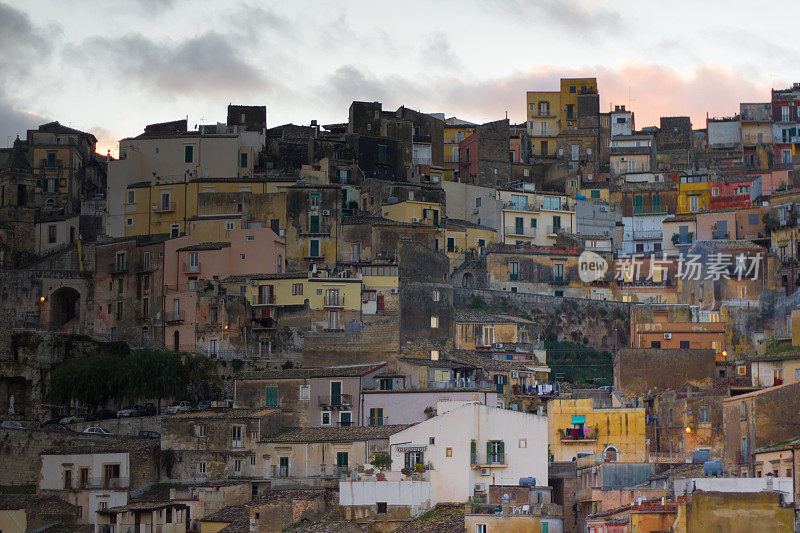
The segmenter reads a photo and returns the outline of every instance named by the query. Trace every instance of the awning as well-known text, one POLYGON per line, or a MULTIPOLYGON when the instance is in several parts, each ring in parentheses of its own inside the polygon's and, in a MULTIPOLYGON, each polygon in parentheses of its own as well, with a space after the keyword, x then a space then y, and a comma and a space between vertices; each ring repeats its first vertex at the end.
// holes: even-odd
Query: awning
POLYGON ((585 415, 575 415, 577 416, 572 416, 572 424, 585 424, 585 415))
POLYGON ((426 445, 397 445, 397 451, 402 452, 407 452, 426 451, 426 445))

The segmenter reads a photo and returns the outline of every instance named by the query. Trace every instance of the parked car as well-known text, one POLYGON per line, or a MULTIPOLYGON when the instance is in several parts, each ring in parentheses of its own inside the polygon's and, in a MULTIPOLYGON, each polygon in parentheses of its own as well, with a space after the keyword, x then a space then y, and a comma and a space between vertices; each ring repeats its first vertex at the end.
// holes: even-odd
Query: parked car
POLYGON ((123 408, 116 412, 116 416, 119 418, 137 416, 138 412, 136 408, 132 406, 127 406, 123 408))
POLYGON ((78 423, 83 422, 87 420, 84 415, 74 414, 76 415, 71 415, 60 419, 60 424, 67 424, 78 423))
POLYGON ((233 399, 232 399, 227 398, 223 400, 225 404, 226 404, 228 408, 233 408, 234 404, 234 403, 233 399))
POLYGON ((147 403, 146 404, 137 406, 136 408, 139 416, 155 416, 157 413, 157 409, 154 403, 147 403))
POLYGON ((26 428, 21 422, 17 421, 12 421, 8 420, 3 422, 0 426, 1 427, 5 429, 26 429, 26 428))
POLYGON ((185 401, 179 402, 181 403, 171 405, 164 411, 168 414, 175 414, 183 412, 189 412, 193 409, 190 403, 185 401))
POLYGON ((69 433, 74 433, 74 430, 61 424, 57 423, 45 423, 41 425, 40 424, 40 428, 48 431, 55 431, 69 433))
POLYGON ((95 413, 93 420, 99 420, 112 419, 117 417, 117 412, 112 410, 100 410, 95 413))
POLYGON ((197 404, 197 409, 200 410, 206 410, 211 408, 211 401, 202 401, 197 404))
POLYGON ((110 432, 104 428, 96 426, 92 426, 87 428, 82 432, 85 433, 90 434, 94 434, 111 435, 111 432, 110 432))
POLYGON ((147 438, 160 438, 160 434, 158 432, 146 430, 143 430, 138 432, 138 437, 147 438))

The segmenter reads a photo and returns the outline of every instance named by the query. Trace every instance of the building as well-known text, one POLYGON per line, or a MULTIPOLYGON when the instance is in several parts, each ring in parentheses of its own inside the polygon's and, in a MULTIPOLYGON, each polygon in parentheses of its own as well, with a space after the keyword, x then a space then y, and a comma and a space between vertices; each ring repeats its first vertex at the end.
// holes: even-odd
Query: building
POLYGON ((189 528, 190 518, 187 504, 182 502, 162 501, 143 501, 139 502, 132 502, 124 506, 110 507, 97 511, 98 519, 96 530, 101 533, 110 533, 135 528, 140 530, 145 529, 152 531, 160 531, 164 533, 184 533, 189 528))
POLYGON ((558 235, 563 232, 572 233, 576 231, 575 201, 564 194, 536 192, 532 184, 522 184, 497 189, 502 206, 500 226, 502 231, 501 240, 504 244, 534 244, 540 246, 552 246, 558 235))
POLYGON ((566 399, 556 398, 547 403, 549 449, 554 461, 571 461, 585 455, 592 455, 610 461, 631 462, 644 461, 646 457, 645 414, 644 408, 627 408, 604 406, 591 399, 566 399))
POLYGON ((578 101, 580 95, 596 95, 598 91, 596 78, 562 78, 560 81, 560 91, 558 115, 561 130, 578 126, 578 116, 579 108, 578 101))
POLYGON ((47 449, 42 452, 38 488, 39 493, 58 497, 76 506, 79 510, 78 522, 93 524, 99 522, 96 512, 103 509, 127 504, 130 491, 146 488, 160 479, 161 470, 159 442, 151 439, 104 440, 100 442, 47 449))
POLYGON ((683 304, 674 305, 667 304, 636 306, 631 312, 631 348, 693 349, 713 350, 717 358, 724 360, 723 352, 727 351, 726 334, 727 326, 722 320, 719 312, 701 312, 698 308, 683 304))
POLYGON ((346 477, 352 477, 359 468, 370 464, 375 455, 387 455, 390 449, 389 440, 391 436, 406 429, 406 425, 385 425, 381 426, 359 426, 296 428, 286 430, 265 438, 259 443, 259 453, 263 454, 265 463, 265 478, 271 479, 273 487, 280 484, 281 480, 303 481, 307 483, 321 483, 327 480, 336 480, 346 477))
POLYGON ((611 137, 610 156, 610 170, 613 177, 618 177, 627 173, 644 172, 650 172, 655 170, 656 154, 656 145, 655 138, 648 134, 630 134, 611 137))
POLYGON ((474 132, 459 143, 459 164, 458 175, 459 181, 476 185, 487 186, 496 186, 510 181, 511 173, 510 140, 510 128, 508 118, 476 126, 474 132))
POLYGON ((526 96, 527 122, 527 130, 531 140, 531 151, 535 159, 541 159, 555 158, 557 151, 556 137, 561 130, 560 113, 561 109, 560 100, 561 94, 557 91, 527 91, 526 96))
POLYGON ((783 442, 757 449, 753 453, 754 474, 756 478, 766 478, 771 475, 773 479, 773 488, 777 488, 774 483, 777 478, 791 478, 792 495, 783 495, 786 501, 792 500, 797 503, 800 490, 798 480, 800 465, 800 453, 798 453, 798 438, 793 438, 783 442))
POLYGON ((489 285, 491 289, 525 293, 545 294, 559 296, 588 297, 589 289, 579 278, 578 261, 583 248, 576 246, 566 248, 558 247, 527 246, 503 244, 490 247, 486 254, 486 266, 489 277, 489 285))
POLYGON ((455 117, 446 119, 443 133, 444 139, 443 145, 444 159, 444 163, 443 182, 459 182, 459 143, 474 132, 477 125, 466 121, 461 120, 455 117))
POLYGON ((217 480, 230 478, 259 477, 266 471, 263 458, 258 450, 258 444, 261 439, 279 429, 282 423, 280 411, 267 407, 255 408, 226 408, 176 414, 164 419, 162 427, 161 448, 175 458, 172 467, 164 475, 165 479, 181 480, 185 479, 208 480, 217 480))
POLYGON ((363 390, 389 386, 384 384, 386 369, 386 362, 365 364, 333 366, 327 368, 293 369, 258 372, 237 376, 235 383, 234 402, 235 407, 256 409, 264 407, 281 408, 289 419, 287 425, 305 427, 337 426, 344 427, 361 424, 363 403, 361 396, 363 390))
POLYGON ((696 213, 710 208, 710 200, 709 179, 708 175, 681 175, 677 185, 678 194, 677 211, 678 214, 696 213))
POLYGON ((337 241, 341 219, 341 187, 333 185, 298 185, 287 188, 286 205, 286 265, 288 271, 311 270, 313 264, 318 269, 332 269, 338 259, 338 248, 337 241))
POLYGON ((621 248, 622 254, 647 253, 658 253, 662 251, 663 234, 662 225, 664 220, 671 214, 675 214, 676 209, 675 204, 676 195, 674 185, 670 182, 659 182, 655 183, 633 183, 624 185, 621 189, 622 195, 621 218, 623 229, 621 248))
POLYGON ((359 410, 361 418, 359 425, 412 424, 418 424, 428 419, 441 409, 437 407, 441 402, 477 402, 484 405, 497 406, 498 400, 502 398, 495 388, 484 387, 456 388, 454 382, 452 387, 441 388, 437 386, 429 387, 380 389, 386 385, 382 382, 377 389, 363 390, 361 394, 362 406, 359 410))
POLYGON ((794 526, 794 514, 792 509, 781 504, 781 495, 777 492, 732 493, 725 491, 702 492, 697 491, 678 503, 677 516, 671 530, 677 533, 686 533, 699 530, 718 531, 725 531, 733 533, 746 533, 753 530, 754 524, 757 524, 758 529, 767 533, 790 531, 794 526), (739 516, 746 513, 747 519, 742 521, 739 516))
POLYGON ((684 387, 688 384, 704 390, 710 390, 717 375, 716 362, 716 353, 712 350, 640 348, 623 348, 618 351, 614 361, 614 390, 629 396, 641 396, 684 387), (658 369, 671 368, 670 372, 663 372, 658 369))
POLYGON ((739 113, 741 128, 741 143, 743 151, 745 166, 750 169, 766 169, 771 168, 774 161, 774 154, 772 124, 772 107, 770 102, 764 103, 741 103, 739 113))
POLYGON ((798 410, 800 383, 791 383, 727 398, 723 401, 723 429, 725 442, 723 459, 725 470, 730 473, 745 476, 752 476, 755 472, 754 454, 755 450, 780 443, 796 436, 798 432, 798 423, 796 414, 798 410))
POLYGON ((0 150, 0 265, 10 267, 32 256, 35 244, 34 225, 36 210, 35 187, 37 182, 23 141, 16 138, 12 148, 0 150))
POLYGON ((79 508, 57 497, 37 494, 2 494, 0 498, 0 527, 2 531, 15 532, 23 532, 62 527, 69 528, 73 531, 80 531, 81 526, 77 525, 80 514, 79 508))
POLYGON ((222 188, 222 183, 228 183, 228 189, 233 193, 241 187, 251 187, 255 169, 260 165, 257 158, 264 145, 266 122, 266 108, 262 106, 228 106, 228 124, 201 125, 196 131, 188 131, 186 120, 147 125, 143 133, 135 137, 122 139, 119 144, 119 160, 109 164, 107 234, 114 237, 155 233, 169 233, 171 224, 177 224, 177 234, 187 233, 184 220, 193 214, 190 190, 200 192, 198 179, 219 180, 206 186, 222 188), (148 219, 159 227, 146 228, 148 219))
POLYGON ((514 484, 521 478, 533 477, 538 480, 547 480, 546 421, 544 417, 472 403, 466 403, 392 435, 390 439, 393 472, 422 465, 431 465, 426 473, 430 483, 430 500, 432 504, 443 502, 462 502, 474 497, 485 498, 490 484, 514 484))
POLYGON ((773 89, 771 93, 773 139, 775 155, 775 162, 782 165, 793 165, 798 154, 798 146, 800 142, 799 126, 800 122, 800 84, 796 83, 790 88, 777 90, 773 89))
POLYGON ((671 457, 680 460, 686 460, 695 452, 707 450, 709 457, 718 458, 722 457, 724 440, 722 432, 722 403, 725 396, 691 386, 686 386, 679 389, 666 391, 646 399, 647 411, 646 417, 651 456, 658 458, 671 457))

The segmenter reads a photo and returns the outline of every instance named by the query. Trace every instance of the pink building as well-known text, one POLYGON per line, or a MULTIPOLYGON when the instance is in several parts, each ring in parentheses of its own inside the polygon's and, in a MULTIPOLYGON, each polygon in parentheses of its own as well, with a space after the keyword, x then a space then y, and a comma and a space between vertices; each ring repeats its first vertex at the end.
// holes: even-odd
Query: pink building
POLYGON ((459 150, 459 181, 469 183, 477 183, 478 143, 479 137, 477 130, 460 142, 458 146, 459 150))
POLYGON ((200 294, 209 287, 208 281, 220 280, 232 275, 258 273, 270 274, 283 271, 285 252, 285 242, 270 228, 237 229, 230 232, 230 242, 198 243, 190 236, 170 240, 165 243, 164 259, 165 309, 165 334, 167 348, 177 351, 205 351, 215 355, 225 344, 226 326, 230 321, 226 315, 226 306, 205 305, 200 314, 200 294), (197 334, 201 325, 203 330, 203 336, 197 334), (201 337, 204 345, 197 345, 201 337))
POLYGON ((710 194, 710 210, 745 208, 752 206, 751 200, 752 184, 753 178, 739 177, 741 178, 722 178, 709 180, 710 194))
POLYGON ((700 241, 721 240, 737 240, 736 210, 730 209, 728 210, 721 210, 700 212, 696 214, 696 227, 697 235, 696 239, 700 241))
POLYGON ((760 194, 764 196, 769 196, 775 191, 783 187, 782 186, 791 182, 789 178, 789 168, 781 168, 777 169, 749 172, 748 175, 752 178, 761 178, 761 190, 760 194))

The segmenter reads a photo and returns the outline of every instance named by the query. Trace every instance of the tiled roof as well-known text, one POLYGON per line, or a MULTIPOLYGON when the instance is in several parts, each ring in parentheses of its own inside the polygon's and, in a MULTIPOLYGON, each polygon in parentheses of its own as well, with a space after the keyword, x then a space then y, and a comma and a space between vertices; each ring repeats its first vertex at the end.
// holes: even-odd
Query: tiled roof
POLYGON ((72 512, 77 510, 76 506, 54 496, 41 495, 37 494, 0 494, 0 510, 11 510, 34 509, 38 511, 47 511, 54 514, 60 512, 72 512))
POLYGON ((771 445, 759 448, 753 451, 756 453, 763 453, 775 451, 779 451, 791 449, 796 448, 800 445, 800 437, 797 437, 771 445))
POLYGON ((149 511, 169 508, 182 507, 187 507, 185 503, 178 501, 132 501, 126 505, 97 510, 98 514, 114 514, 127 511, 149 511))
POLYGON ((713 251, 717 251, 721 250, 726 251, 743 251, 766 252, 764 248, 748 240, 713 240, 711 241, 696 241, 692 248, 697 247, 703 247, 713 251))
POLYGON ((446 352, 445 356, 449 359, 453 361, 466 363, 490 371, 526 371, 532 368, 541 366, 536 360, 526 361, 514 361, 498 359, 494 359, 490 356, 484 355, 475 351, 465 350, 455 350, 446 352))
POLYGON ((400 528, 395 530, 395 533, 463 533, 465 529, 464 521, 466 513, 465 504, 453 503, 441 503, 434 506, 431 510, 412 520, 400 528))
POLYGON ((132 437, 125 437, 110 435, 105 436, 93 436, 93 439, 46 449, 41 452, 41 455, 70 455, 104 453, 128 453, 132 455, 139 454, 150 454, 154 448, 159 448, 159 439, 132 437))
POLYGON ((206 242, 187 246, 180 248, 176 251, 194 251, 213 250, 217 250, 232 246, 230 242, 206 242))
POLYGON ((739 401, 744 399, 748 399, 753 397, 771 393, 784 388, 789 387, 794 387, 800 389, 800 381, 795 383, 789 383, 781 385, 770 387, 755 391, 735 396, 730 397, 723 400, 726 403, 739 401))
POLYGON ((416 365, 437 368, 462 368, 466 366, 472 366, 474 365, 465 364, 451 361, 441 358, 438 360, 432 360, 428 358, 403 356, 399 358, 398 361, 416 365))
POLYGON ((249 526, 249 507, 246 505, 234 505, 230 506, 224 507, 215 512, 202 517, 200 520, 204 522, 224 522, 233 523, 243 521, 249 526))
POLYGON ((476 229, 491 231, 497 231, 496 229, 485 225, 478 224, 465 220, 449 218, 445 221, 448 228, 448 230, 450 226, 456 227, 460 227, 476 229))
POLYGON ((518 254, 525 255, 567 256, 579 256, 584 249, 577 247, 564 248, 552 246, 541 246, 525 244, 516 245, 512 245, 500 243, 493 243, 488 245, 487 254, 496 253, 518 254))
POLYGON ((462 392, 466 393, 475 392, 495 392, 496 389, 490 387, 484 388, 475 387, 471 388, 446 389, 438 388, 423 388, 403 389, 381 390, 363 390, 361 394, 400 394, 405 393, 409 394, 418 393, 441 393, 444 391, 449 392, 462 392))
POLYGON ((306 270, 301 272, 264 273, 232 275, 227 277, 222 280, 224 282, 244 282, 250 280, 288 279, 305 279, 309 278, 309 274, 306 270))
POLYGON ((341 225, 359 225, 364 224, 386 226, 392 226, 437 229, 432 226, 421 224, 415 224, 392 220, 380 216, 368 215, 356 215, 354 216, 347 216, 342 218, 341 225))
POLYGON ((386 366, 386 362, 374 362, 355 365, 349 365, 335 366, 320 368, 311 368, 270 370, 246 372, 238 374, 234 377, 239 380, 250 379, 298 379, 320 377, 360 377, 368 374, 386 366))
POLYGON ((303 428, 292 428, 283 430, 271 436, 265 437, 261 442, 272 443, 299 443, 322 442, 354 442, 379 439, 387 439, 392 435, 411 426, 409 425, 385 425, 383 426, 317 427, 303 428))
POLYGON ((257 417, 261 417, 281 410, 278 409, 262 408, 221 408, 194 412, 180 413, 172 416, 172 418, 187 419, 235 419, 257 417))

